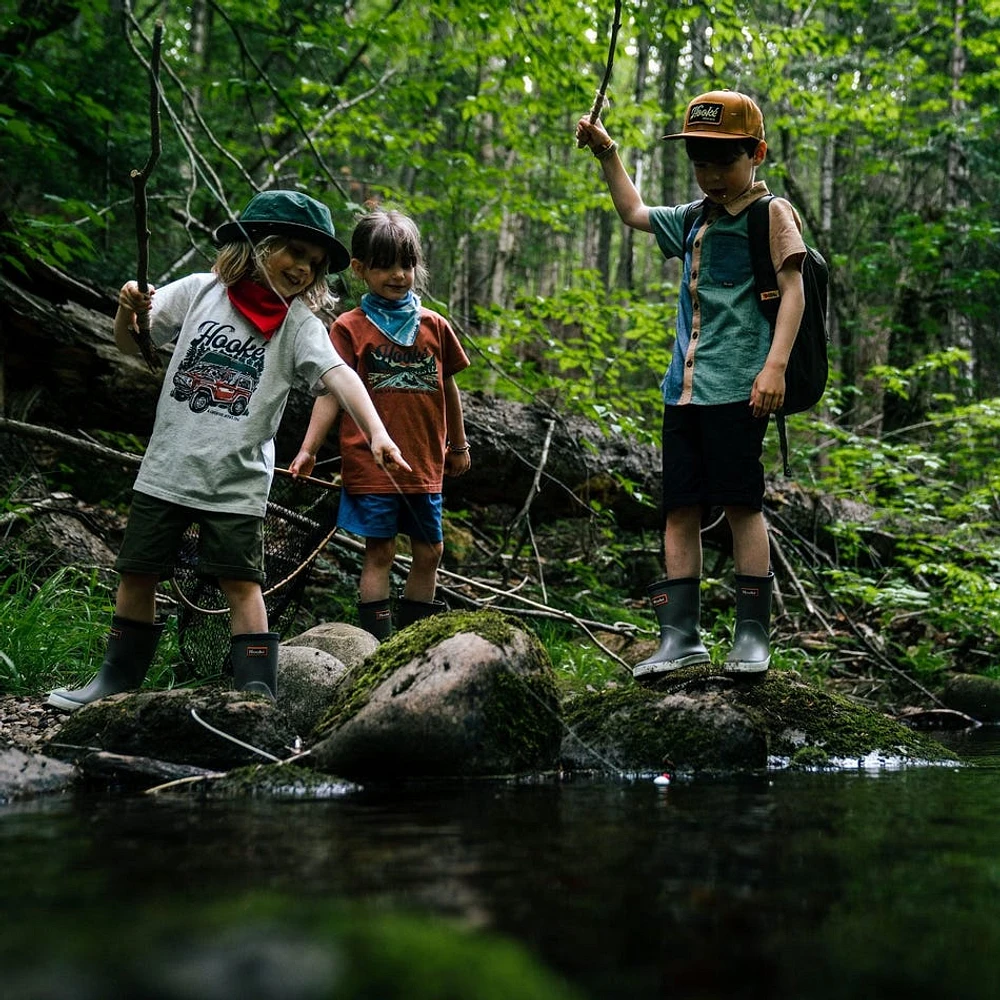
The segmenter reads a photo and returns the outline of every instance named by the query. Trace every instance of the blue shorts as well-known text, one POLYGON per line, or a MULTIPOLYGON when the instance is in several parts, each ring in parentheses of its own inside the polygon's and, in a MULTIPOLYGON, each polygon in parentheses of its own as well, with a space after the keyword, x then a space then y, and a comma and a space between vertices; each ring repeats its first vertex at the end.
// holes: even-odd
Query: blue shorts
POLYGON ((735 403, 713 406, 696 405, 664 406, 662 435, 663 487, 663 511, 692 506, 740 506, 761 511, 764 497, 764 470, 761 461, 763 440, 768 424, 768 418, 754 417, 747 400, 735 403))
POLYGON ((442 497, 441 493, 427 494, 352 494, 342 491, 338 511, 337 527, 365 538, 394 538, 401 533, 409 536, 411 541, 437 544, 443 542, 442 521, 442 497))

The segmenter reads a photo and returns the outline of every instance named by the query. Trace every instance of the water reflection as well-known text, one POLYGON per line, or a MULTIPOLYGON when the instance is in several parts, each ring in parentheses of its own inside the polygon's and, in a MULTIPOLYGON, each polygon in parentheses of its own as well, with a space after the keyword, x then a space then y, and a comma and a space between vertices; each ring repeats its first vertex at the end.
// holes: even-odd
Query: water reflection
POLYGON ((0 955, 8 971, 58 954, 64 962, 87 962, 84 928, 103 925, 152 943, 171 913, 189 921, 229 907, 228 921, 239 924, 240 900, 266 893, 280 919, 334 902, 361 903, 373 913, 433 914, 512 939, 590 998, 759 998, 799 1000, 893 996, 984 998, 998 995, 996 908, 1000 898, 1000 784, 996 741, 977 744, 985 766, 854 773, 775 773, 738 779, 679 781, 662 790, 650 780, 593 780, 507 785, 487 782, 370 788, 347 801, 241 805, 141 797, 11 806, 0 812, 0 860, 9 876, 0 883, 0 907, 11 916, 0 955))

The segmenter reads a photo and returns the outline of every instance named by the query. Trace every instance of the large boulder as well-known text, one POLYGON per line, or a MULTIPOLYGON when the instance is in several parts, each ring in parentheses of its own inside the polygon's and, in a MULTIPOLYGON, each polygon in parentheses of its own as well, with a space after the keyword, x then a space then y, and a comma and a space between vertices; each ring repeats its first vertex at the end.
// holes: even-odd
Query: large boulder
POLYGON ((347 777, 474 776, 530 772, 553 768, 558 753, 562 729, 554 675, 548 655, 535 636, 502 614, 487 612, 447 612, 418 622, 389 639, 345 680, 333 705, 318 728, 310 759, 321 769, 347 777))
POLYGON ((681 692, 665 693, 632 686, 585 694, 567 702, 565 709, 568 725, 561 752, 562 764, 568 770, 651 771, 655 770, 724 771, 739 769, 761 769, 766 766, 768 753, 767 731, 760 721, 715 690, 694 695, 681 692))
POLYGON ((576 769, 675 770, 688 772, 758 770, 772 764, 803 762, 811 766, 855 766, 872 758, 913 763, 954 760, 954 754, 938 742, 885 715, 804 682, 796 672, 772 670, 763 675, 738 678, 721 675, 715 666, 698 666, 668 673, 654 689, 628 685, 577 695, 563 704, 567 728, 562 750, 563 766, 576 769))
POLYGON ((46 749, 55 757, 77 756, 80 751, 101 750, 117 754, 139 756, 215 770, 225 770, 251 763, 288 758, 295 734, 282 714, 266 696, 208 687, 157 692, 139 692, 119 694, 97 701, 72 713, 46 749))
POLYGON ((77 776, 75 767, 61 761, 37 754, 30 754, 13 747, 0 750, 0 805, 13 800, 64 791, 71 787, 77 776))

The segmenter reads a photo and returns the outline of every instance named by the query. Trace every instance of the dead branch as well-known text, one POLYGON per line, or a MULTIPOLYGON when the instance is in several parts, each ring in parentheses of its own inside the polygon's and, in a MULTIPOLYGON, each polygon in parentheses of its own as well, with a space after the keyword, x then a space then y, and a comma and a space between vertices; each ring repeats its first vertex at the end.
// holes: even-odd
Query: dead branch
POLYGON ((622 0, 615 0, 615 5, 610 39, 608 56, 605 71, 593 105, 589 115, 590 122, 595 123, 599 118, 606 104, 606 94, 613 68, 618 33, 621 25, 622 0))
POLYGON ((55 446, 69 447, 80 452, 100 459, 119 463, 123 461, 138 466, 142 460, 142 456, 120 451, 116 449, 93 442, 84 440, 51 428, 26 423, 7 418, 0 417, 0 430, 36 439, 55 446))
MULTIPOLYGON (((133 185, 133 198, 138 254, 137 263, 137 281, 140 292, 147 294, 149 290, 148 278, 149 245, 148 210, 146 192, 146 184, 159 158, 161 150, 159 109, 160 97, 159 73, 160 55, 163 31, 163 21, 158 19, 154 28, 150 69, 150 154, 141 170, 132 170, 130 174, 133 185)), ((133 336, 148 367, 155 373, 162 367, 151 340, 149 310, 143 310, 136 314, 137 329, 133 336)))

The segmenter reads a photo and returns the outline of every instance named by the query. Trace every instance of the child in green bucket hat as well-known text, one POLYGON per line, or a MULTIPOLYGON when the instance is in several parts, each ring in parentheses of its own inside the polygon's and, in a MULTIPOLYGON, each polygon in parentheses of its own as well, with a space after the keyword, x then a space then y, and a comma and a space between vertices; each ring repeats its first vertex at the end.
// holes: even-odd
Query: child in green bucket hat
POLYGON ((199 524, 199 573, 217 579, 231 611, 231 662, 235 688, 276 697, 278 634, 270 631, 263 596, 263 522, 274 469, 274 438, 293 384, 305 386, 317 395, 332 393, 365 431, 374 461, 383 469, 411 471, 379 417, 359 376, 336 352, 313 309, 331 301, 325 275, 348 267, 351 255, 337 237, 328 207, 301 192, 277 190, 258 193, 237 219, 220 226, 215 235, 218 252, 211 272, 188 275, 144 296, 134 280, 122 286, 114 325, 116 343, 127 355, 140 352, 132 333, 140 311, 150 311, 150 338, 156 347, 176 341, 157 405, 153 431, 134 485, 134 496, 116 568, 121 574, 105 657, 95 677, 81 689, 52 691, 48 703, 69 712, 109 695, 141 686, 164 626, 155 620, 155 591, 159 579, 171 576, 181 537, 191 523, 199 524))

